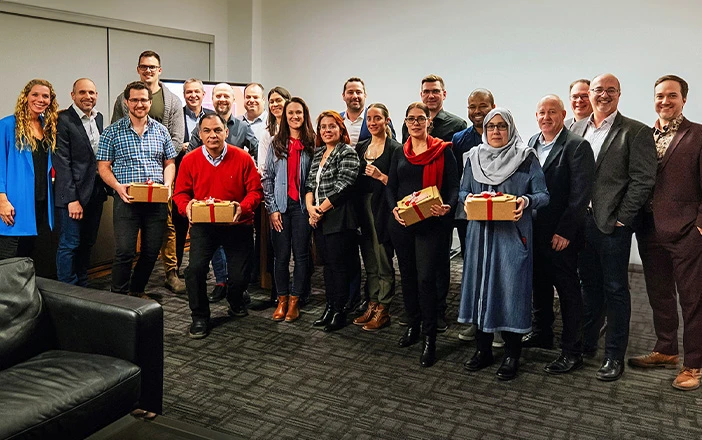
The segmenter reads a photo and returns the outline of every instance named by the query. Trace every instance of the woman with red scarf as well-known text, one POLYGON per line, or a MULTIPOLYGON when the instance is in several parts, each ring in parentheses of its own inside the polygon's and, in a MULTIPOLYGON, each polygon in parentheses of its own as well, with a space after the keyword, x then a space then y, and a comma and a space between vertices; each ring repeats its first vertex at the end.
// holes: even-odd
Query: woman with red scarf
POLYGON ((307 285, 310 260, 309 250, 312 230, 309 224, 305 198, 305 187, 314 152, 315 137, 308 107, 300 97, 293 97, 284 104, 278 132, 272 140, 272 151, 268 152, 265 163, 262 167, 262 183, 266 207, 269 214, 274 252, 274 274, 278 296, 278 305, 272 316, 272 320, 291 322, 299 318, 299 297, 309 289, 307 285), (293 289, 289 289, 290 279, 289 266, 291 250, 294 257, 293 289))
POLYGON ((394 218, 389 221, 390 236, 398 258, 404 302, 409 321, 407 329, 399 341, 399 347, 407 347, 418 342, 420 338, 420 329, 423 336, 422 351, 419 364, 424 367, 432 366, 436 359, 436 330, 437 318, 436 273, 448 251, 440 247, 447 245, 438 232, 442 228, 450 228, 452 224, 452 213, 457 203, 459 180, 458 170, 450 143, 429 135, 431 125, 429 108, 421 102, 414 102, 407 108, 405 122, 411 135, 402 149, 395 152, 391 161, 386 192, 390 206, 396 206, 393 210, 394 218), (398 214, 397 202, 409 194, 430 186, 438 186, 444 204, 432 206, 431 211, 432 216, 408 227, 398 214))

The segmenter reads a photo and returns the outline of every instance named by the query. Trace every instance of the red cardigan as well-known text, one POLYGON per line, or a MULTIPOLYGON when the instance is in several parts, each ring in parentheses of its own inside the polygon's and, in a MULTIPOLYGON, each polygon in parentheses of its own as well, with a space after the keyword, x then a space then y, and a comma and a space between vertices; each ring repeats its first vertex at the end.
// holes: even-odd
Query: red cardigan
POLYGON ((242 210, 241 223, 253 224, 253 212, 261 202, 263 195, 260 177, 253 160, 247 152, 240 148, 227 144, 227 152, 223 160, 216 168, 205 157, 200 147, 187 154, 182 160, 178 173, 173 200, 181 214, 185 216, 187 206, 191 199, 204 200, 210 197, 223 200, 239 202, 242 210))

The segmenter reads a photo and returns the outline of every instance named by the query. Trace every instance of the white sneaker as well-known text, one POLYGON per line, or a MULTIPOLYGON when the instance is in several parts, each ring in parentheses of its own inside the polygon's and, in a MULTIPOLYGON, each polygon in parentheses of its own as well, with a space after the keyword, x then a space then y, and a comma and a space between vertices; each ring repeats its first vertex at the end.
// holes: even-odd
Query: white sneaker
POLYGON ((495 348, 501 348, 505 346, 505 343, 501 335, 501 332, 497 332, 495 333, 494 334, 494 338, 492 343, 492 347, 495 348))
POLYGON ((461 329, 458 333, 458 338, 463 341, 473 341, 475 338, 476 328, 477 328, 475 324, 470 324, 461 329))

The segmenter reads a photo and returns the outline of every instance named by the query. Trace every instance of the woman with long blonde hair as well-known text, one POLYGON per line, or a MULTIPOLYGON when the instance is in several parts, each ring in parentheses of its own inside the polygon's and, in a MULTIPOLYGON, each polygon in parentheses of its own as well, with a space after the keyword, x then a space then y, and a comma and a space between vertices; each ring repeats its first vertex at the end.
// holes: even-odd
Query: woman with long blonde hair
POLYGON ((53 228, 53 199, 51 154, 56 146, 56 127, 58 112, 58 105, 53 87, 48 81, 41 79, 32 79, 23 89, 18 98, 14 114, 0 120, 0 220, 0 259, 22 256, 30 256, 33 252, 35 239, 41 229, 53 228))

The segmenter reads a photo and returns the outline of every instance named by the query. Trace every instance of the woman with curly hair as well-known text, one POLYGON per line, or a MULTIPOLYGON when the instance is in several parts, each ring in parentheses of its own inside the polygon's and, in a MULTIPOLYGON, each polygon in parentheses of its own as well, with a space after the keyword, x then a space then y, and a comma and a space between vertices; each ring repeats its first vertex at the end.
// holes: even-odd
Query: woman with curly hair
POLYGON ((48 227, 53 228, 53 196, 51 170, 51 154, 56 148, 56 127, 58 112, 58 106, 54 89, 48 81, 41 79, 33 79, 24 88, 18 98, 14 114, 0 120, 0 220, 0 259, 22 256, 30 256, 33 252, 35 239, 39 231, 48 227))

